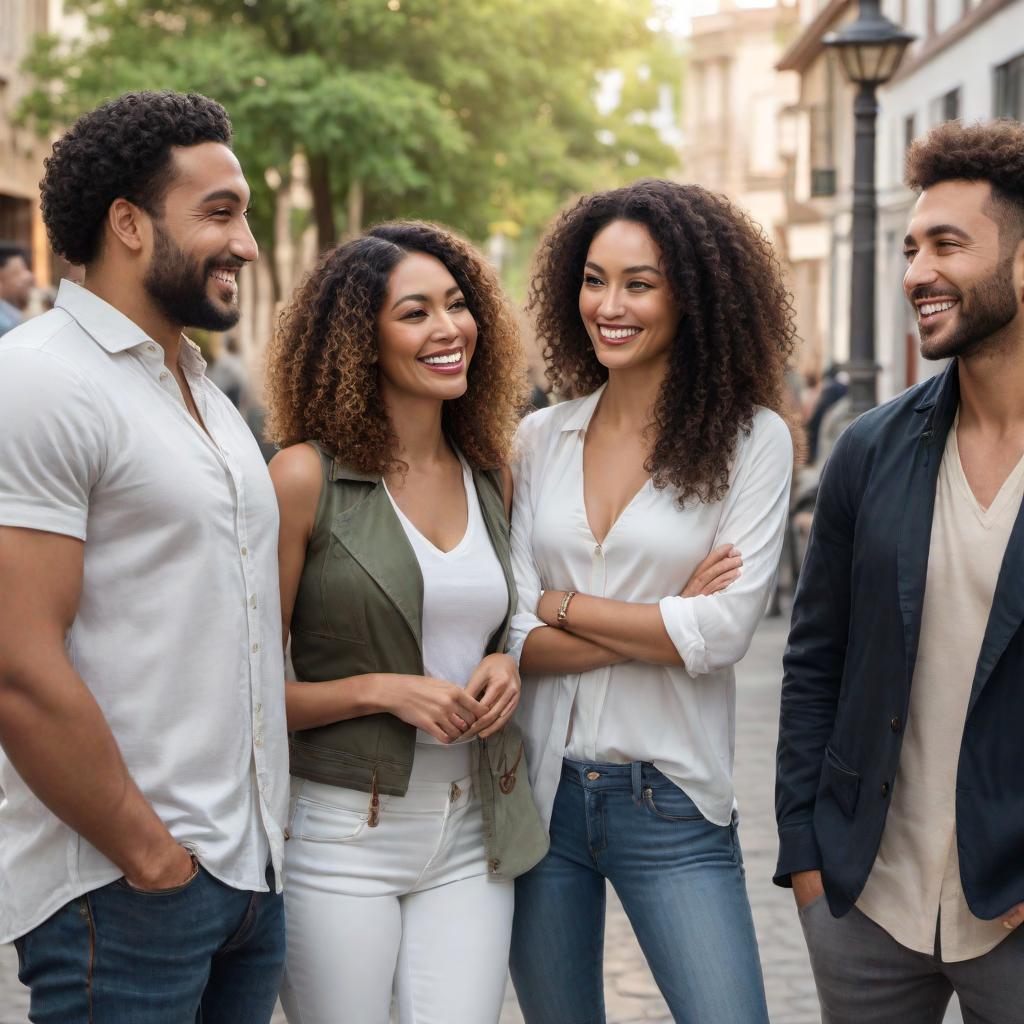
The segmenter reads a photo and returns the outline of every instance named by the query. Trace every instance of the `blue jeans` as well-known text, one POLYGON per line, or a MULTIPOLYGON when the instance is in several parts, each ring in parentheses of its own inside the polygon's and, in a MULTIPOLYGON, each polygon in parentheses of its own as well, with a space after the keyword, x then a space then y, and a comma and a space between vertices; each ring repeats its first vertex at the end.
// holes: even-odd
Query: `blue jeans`
POLYGON ((19 959, 19 978, 31 991, 29 1018, 35 1024, 265 1024, 272 1016, 285 959, 283 901, 281 895, 231 889, 201 869, 196 877, 183 887, 158 894, 136 892, 121 879, 75 899, 15 943, 19 959))
POLYGON ((553 810, 550 852, 534 869, 517 879, 511 958, 512 977, 526 1024, 604 1024, 603 955, 606 878, 618 894, 659 987, 677 1024, 768 1024, 763 983, 735 823, 722 827, 706 821, 686 794, 651 764, 638 762, 625 765, 586 764, 566 759, 553 810))

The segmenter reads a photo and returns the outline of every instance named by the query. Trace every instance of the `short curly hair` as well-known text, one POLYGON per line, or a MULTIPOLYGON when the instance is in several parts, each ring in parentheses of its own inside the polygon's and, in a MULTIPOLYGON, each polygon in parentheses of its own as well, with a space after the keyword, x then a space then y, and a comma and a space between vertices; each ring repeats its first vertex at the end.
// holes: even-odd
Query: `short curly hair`
POLYGON ((553 390, 572 398, 592 393, 608 378, 608 371, 598 360, 579 312, 579 298, 589 246, 597 233, 614 220, 643 224, 658 246, 669 286, 682 313, 669 358, 669 369, 653 410, 655 438, 645 467, 656 487, 675 486, 680 506, 692 498, 706 502, 720 500, 728 490, 729 471, 740 432, 749 431, 758 406, 778 411, 794 428, 786 397, 785 372, 794 344, 793 310, 773 248, 753 221, 724 198, 696 185, 646 178, 628 186, 585 196, 562 213, 541 243, 531 281, 529 307, 534 312, 553 390))
POLYGON ((397 455, 397 441, 378 388, 377 318, 385 298, 391 272, 410 252, 431 255, 444 264, 458 284, 478 328, 476 351, 468 370, 468 387, 460 398, 444 402, 443 429, 476 469, 495 469, 507 463, 526 388, 526 369, 516 320, 492 267, 469 243, 439 225, 414 220, 379 224, 362 236, 325 253, 282 314, 278 330, 269 347, 266 386, 268 439, 281 447, 314 440, 356 471, 381 475, 403 466, 397 455))
POLYGON ((1024 125, 1013 119, 1001 119, 990 122, 966 124, 953 120, 938 126, 912 144, 906 154, 905 180, 908 186, 919 192, 945 181, 958 180, 990 182, 992 189, 993 213, 1001 228, 1008 228, 1006 241, 1015 247, 1024 237, 1024 125))
POLYGON ((42 214, 53 250, 72 264, 87 264, 98 256, 104 220, 112 201, 125 198, 157 216, 164 194, 173 177, 172 146, 191 146, 206 142, 231 143, 232 129, 227 113, 219 103, 202 95, 147 91, 126 93, 81 116, 55 144, 45 163, 44 177, 40 183, 42 214))

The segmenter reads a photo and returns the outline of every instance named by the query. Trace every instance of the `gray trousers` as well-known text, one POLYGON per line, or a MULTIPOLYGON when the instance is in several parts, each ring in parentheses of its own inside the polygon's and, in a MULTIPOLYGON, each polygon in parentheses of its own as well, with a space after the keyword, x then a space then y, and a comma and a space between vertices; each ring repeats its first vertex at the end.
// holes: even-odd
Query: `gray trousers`
POLYGON ((823 896, 799 911, 822 1011, 822 1024, 940 1024, 954 990, 959 998, 965 1024, 1021 1024, 1024 1020, 1024 931, 1017 929, 986 955, 962 962, 944 963, 937 956, 918 953, 898 944, 888 933, 855 908, 841 918, 833 918, 823 896))

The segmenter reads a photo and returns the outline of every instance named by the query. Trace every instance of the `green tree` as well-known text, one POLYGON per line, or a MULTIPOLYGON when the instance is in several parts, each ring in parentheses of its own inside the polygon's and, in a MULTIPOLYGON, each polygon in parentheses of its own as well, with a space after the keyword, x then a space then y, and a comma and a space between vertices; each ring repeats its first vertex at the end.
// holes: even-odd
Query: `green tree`
POLYGON ((77 0, 68 6, 85 14, 87 31, 74 42, 41 36, 25 65, 36 83, 22 110, 45 133, 106 98, 130 89, 165 88, 203 92, 226 104, 235 126, 237 150, 254 192, 252 226, 263 247, 273 247, 277 190, 289 181, 296 154, 307 161, 318 244, 322 249, 371 220, 400 215, 440 219, 479 239, 497 223, 534 231, 569 194, 673 165, 674 154, 628 102, 602 114, 594 100, 599 74, 614 66, 619 56, 658 50, 649 20, 650 0, 426 0, 168 0, 156 11, 148 0, 77 0))

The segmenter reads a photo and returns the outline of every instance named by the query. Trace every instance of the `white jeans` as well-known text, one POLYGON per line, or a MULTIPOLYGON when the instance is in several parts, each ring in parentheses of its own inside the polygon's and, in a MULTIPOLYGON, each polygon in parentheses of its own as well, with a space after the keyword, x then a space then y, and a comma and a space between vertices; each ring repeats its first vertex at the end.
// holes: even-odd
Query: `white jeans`
POLYGON ((397 994, 400 1024, 498 1024, 505 989, 513 907, 514 885, 487 876, 481 811, 468 774, 468 751, 419 744, 406 797, 381 796, 380 825, 367 827, 368 793, 293 779, 292 837, 286 845, 285 876, 287 955, 281 998, 290 1024, 388 1024, 393 986, 397 994), (452 770, 465 773, 453 779, 452 770))

